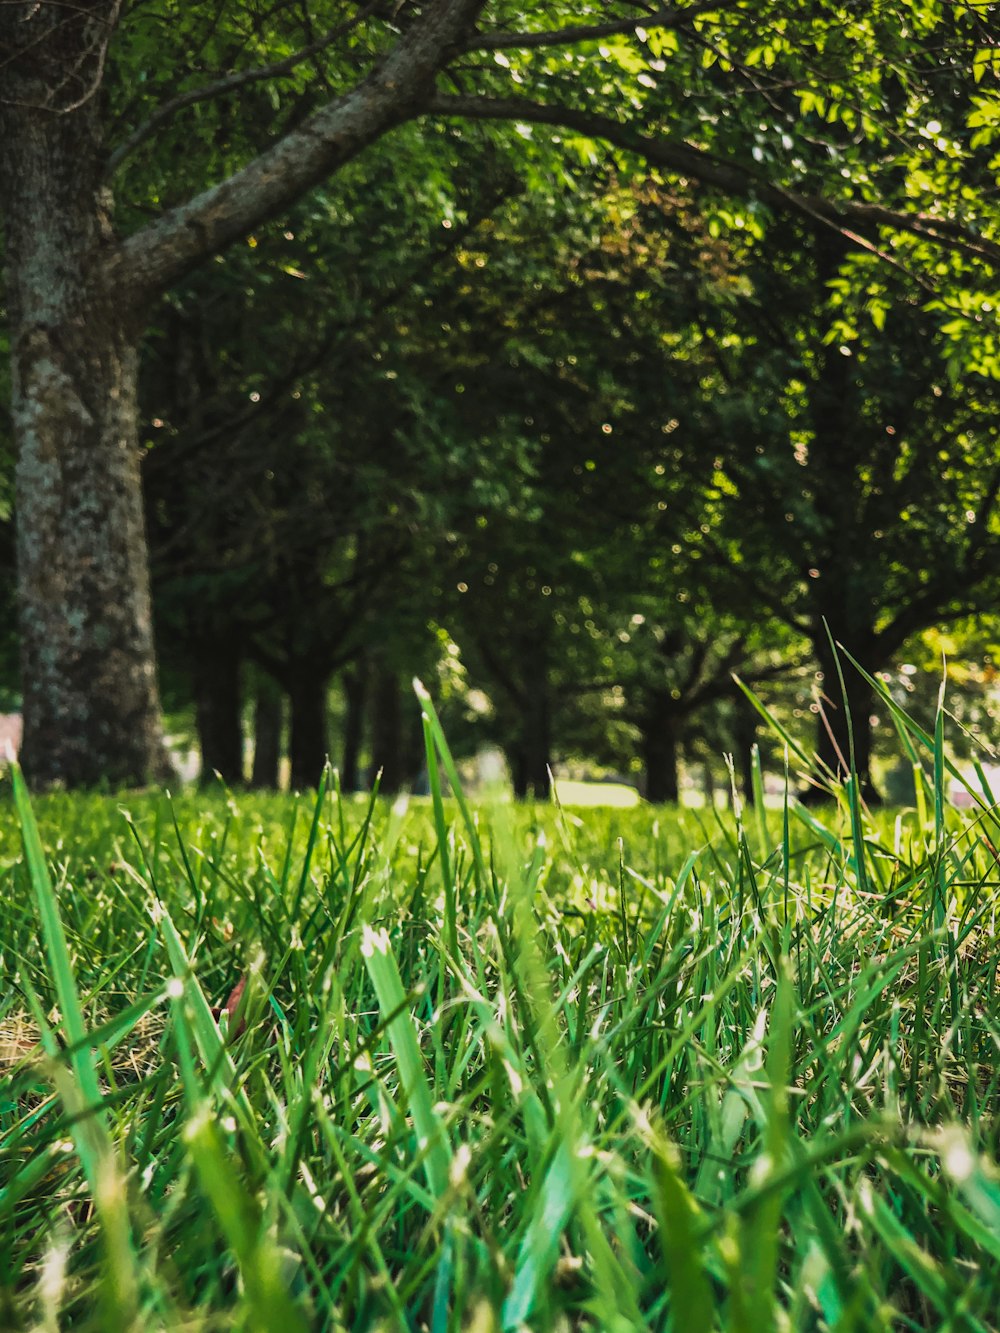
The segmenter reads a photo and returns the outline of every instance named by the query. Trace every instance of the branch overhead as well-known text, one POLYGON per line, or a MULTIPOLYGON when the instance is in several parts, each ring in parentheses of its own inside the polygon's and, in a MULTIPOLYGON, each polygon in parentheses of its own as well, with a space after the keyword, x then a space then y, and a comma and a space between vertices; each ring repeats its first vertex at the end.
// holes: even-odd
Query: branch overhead
POLYGON ((529 99, 437 94, 425 104, 424 113, 438 116, 544 124, 573 131, 634 153, 653 166, 744 198, 752 197, 780 211, 796 213, 833 226, 856 244, 871 249, 859 232, 885 225, 1000 268, 1000 245, 953 220, 937 218, 928 213, 901 211, 878 204, 798 192, 771 182, 754 168, 713 155, 708 151, 649 132, 608 116, 572 108, 535 102, 529 99))
POLYGON ((123 289, 130 286, 145 300, 160 292, 206 258, 275 215, 397 125, 419 114, 432 94, 435 76, 459 50, 488 0, 436 0, 398 41, 381 64, 349 93, 336 98, 231 177, 172 210, 125 241, 109 260, 112 279, 123 289))
POLYGON ((570 26, 545 31, 525 32, 484 32, 470 38, 462 47, 466 51, 515 49, 524 50, 598 40, 609 36, 633 34, 640 30, 678 28, 699 15, 718 12, 727 8, 727 0, 705 0, 705 2, 684 7, 663 7, 651 13, 597 24, 570 26))
POLYGON ((112 176, 125 159, 152 136, 160 126, 168 122, 183 109, 211 100, 232 95, 253 83, 290 76, 306 61, 325 51, 337 40, 358 26, 378 8, 377 0, 374 0, 350 19, 333 27, 321 37, 281 60, 257 68, 235 72, 169 99, 155 110, 152 115, 121 143, 110 156, 107 164, 106 175, 112 176))

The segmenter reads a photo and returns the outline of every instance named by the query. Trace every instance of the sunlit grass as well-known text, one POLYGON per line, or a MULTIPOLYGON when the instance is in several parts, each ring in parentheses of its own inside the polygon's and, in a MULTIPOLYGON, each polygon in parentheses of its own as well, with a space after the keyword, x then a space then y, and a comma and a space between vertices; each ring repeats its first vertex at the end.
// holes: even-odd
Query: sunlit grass
MULTIPOLYGON (((996 818, 985 805, 961 814, 945 806, 942 737, 907 733, 924 773, 919 809, 871 816, 846 787, 827 811, 708 812, 460 805, 442 794, 409 809, 339 800, 334 789, 304 799, 207 794, 40 799, 32 812, 22 789, 0 829, 3 888, 0 1132, 0 1328, 543 1330, 992 1329, 1000 1326, 1000 1185, 996 1170, 1000 1024, 996 818)), ((425 698, 434 791, 449 777, 450 756, 425 698)))
POLYGON ((562 806, 569 807, 603 807, 619 809, 633 808, 640 804, 640 795, 635 788, 621 783, 587 782, 558 779, 553 784, 555 797, 562 806))

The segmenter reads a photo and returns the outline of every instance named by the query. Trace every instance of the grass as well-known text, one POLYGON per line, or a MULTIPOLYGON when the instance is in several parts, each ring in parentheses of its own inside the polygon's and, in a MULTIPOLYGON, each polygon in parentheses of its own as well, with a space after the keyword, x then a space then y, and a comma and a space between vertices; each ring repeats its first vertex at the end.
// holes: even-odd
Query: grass
POLYGON ((621 809, 632 808, 640 804, 639 792, 634 788, 620 783, 575 781, 560 779, 554 783, 556 798, 563 807, 608 807, 621 809))
POLYGON ((965 815, 945 807, 943 732, 927 736, 899 719, 904 741, 924 770, 917 810, 871 816, 848 783, 822 818, 795 806, 723 820, 698 812, 470 807, 440 794, 452 764, 428 699, 424 699, 433 798, 406 808, 340 799, 333 783, 311 798, 131 795, 121 801, 51 795, 32 804, 18 777, 0 832, 3 994, 0 1021, 0 1327, 5 1329, 334 1330, 733 1330, 976 1330, 1000 1328, 1000 1182, 997 820, 985 804, 965 815))

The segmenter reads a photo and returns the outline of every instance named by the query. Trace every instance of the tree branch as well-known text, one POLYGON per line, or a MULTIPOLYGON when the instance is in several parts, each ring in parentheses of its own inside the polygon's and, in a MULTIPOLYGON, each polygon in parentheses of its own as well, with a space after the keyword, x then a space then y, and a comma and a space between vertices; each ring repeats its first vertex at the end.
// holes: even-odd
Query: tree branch
POLYGON ((259 68, 237 72, 172 98, 156 109, 151 116, 120 144, 109 156, 104 173, 106 178, 113 176, 124 159, 150 138, 156 130, 184 108, 231 94, 253 83, 283 77, 291 73, 301 64, 322 52, 372 14, 378 7, 378 0, 374 0, 352 18, 332 28, 320 38, 294 52, 284 59, 259 68))
POLYGON ((505 120, 561 127, 608 143, 639 156, 652 165, 741 197, 753 197, 779 210, 803 215, 836 228, 852 243, 871 252, 871 243, 847 227, 859 228, 892 227, 946 248, 956 250, 1000 268, 1000 244, 980 236, 960 222, 937 218, 925 213, 903 212, 879 204, 800 193, 772 183, 754 169, 684 143, 646 133, 611 117, 573 108, 533 102, 528 99, 434 94, 426 105, 425 114, 470 119, 505 120))
POLYGON ((129 238, 109 256, 102 277, 118 291, 133 291, 138 308, 209 256, 272 217, 394 127, 418 114, 431 94, 436 73, 450 60, 488 0, 437 0, 397 43, 376 69, 348 93, 332 101, 234 175, 170 211, 129 238))
POLYGON ((937 580, 922 593, 913 597, 875 637, 879 657, 885 659, 898 651, 910 636, 933 625, 937 626, 987 610, 994 603, 983 586, 988 575, 984 570, 972 587, 978 586, 980 596, 973 595, 973 587, 962 589, 965 595, 962 601, 952 602, 955 589, 954 580, 937 580))
POLYGON ((528 694, 518 683, 492 649, 487 635, 474 628, 469 633, 487 671, 515 705, 523 709, 526 705, 528 694))
POLYGON ((482 33, 468 40, 462 47, 464 52, 510 49, 531 49, 600 39, 604 37, 634 33, 638 29, 672 29, 697 16, 727 8, 726 0, 706 0, 684 9, 664 8, 651 14, 597 24, 559 28, 552 31, 530 32, 506 32, 482 33))
MULTIPOLYGON (((708 703, 729 697, 740 699, 740 691, 733 684, 746 641, 740 641, 715 668, 712 676, 690 694, 691 710, 702 708, 708 703)), ((751 667, 739 672, 739 678, 748 684, 758 684, 783 677, 802 665, 803 659, 797 656, 764 666, 751 667)))

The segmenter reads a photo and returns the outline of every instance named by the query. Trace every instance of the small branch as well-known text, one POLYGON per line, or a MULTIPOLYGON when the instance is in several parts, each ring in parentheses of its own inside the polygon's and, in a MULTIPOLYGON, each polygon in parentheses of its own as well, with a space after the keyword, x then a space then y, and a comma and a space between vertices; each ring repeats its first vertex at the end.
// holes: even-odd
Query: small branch
POLYGON ((709 657, 710 645, 707 640, 696 640, 680 690, 682 697, 690 695, 702 674, 703 669, 709 657))
POLYGON ((406 31, 382 62, 347 93, 329 102, 232 176, 164 214, 110 252, 101 273, 101 280, 120 291, 128 291, 137 310, 210 256, 278 214, 389 131, 420 114, 433 90, 435 79, 475 23, 488 0, 437 0, 423 8, 421 20, 406 31))
POLYGON ((464 43, 461 49, 465 52, 511 49, 527 50, 601 39, 605 37, 635 33, 637 29, 675 29, 694 17, 728 8, 724 0, 705 0, 704 3, 693 5, 685 9, 664 8, 651 14, 597 24, 558 28, 552 31, 532 32, 506 32, 482 33, 464 43))
MULTIPOLYGON (((714 669, 712 676, 690 694, 691 709, 700 709, 708 703, 722 699, 742 697, 738 687, 734 688, 733 680, 742 657, 745 641, 741 640, 714 669)), ((749 668, 739 672, 740 679, 749 684, 758 684, 783 677, 801 665, 803 659, 795 657, 765 667, 749 668)))
POLYGON ((371 15, 378 7, 378 0, 373 0, 353 18, 335 26, 321 37, 282 60, 259 68, 230 74, 211 83, 176 96, 162 105, 140 126, 112 152, 108 159, 104 173, 106 178, 113 176, 122 162, 153 135, 157 129, 183 109, 207 101, 230 95, 251 84, 270 79, 279 79, 292 73, 299 65, 321 53, 371 15))
POLYGON ((489 641, 485 635, 476 629, 471 629, 470 635, 488 673, 492 675, 495 681, 504 691, 515 705, 522 709, 526 706, 529 692, 519 685, 489 645, 489 641))
POLYGON ((903 212, 882 205, 801 193, 773 184, 748 166, 714 156, 708 151, 641 131, 611 117, 567 107, 537 103, 527 99, 436 94, 427 105, 427 114, 460 118, 516 121, 561 127, 612 144, 674 174, 688 177, 738 196, 756 198, 782 211, 796 213, 831 225, 855 245, 901 266, 852 227, 872 228, 886 225, 949 249, 960 251, 1000 268, 1000 244, 979 236, 959 222, 935 218, 927 214, 903 212))

